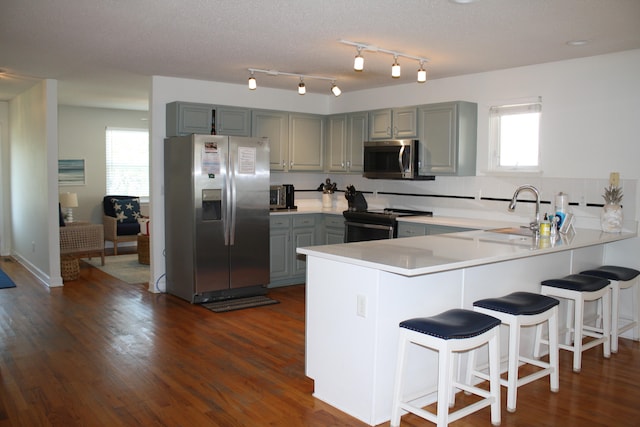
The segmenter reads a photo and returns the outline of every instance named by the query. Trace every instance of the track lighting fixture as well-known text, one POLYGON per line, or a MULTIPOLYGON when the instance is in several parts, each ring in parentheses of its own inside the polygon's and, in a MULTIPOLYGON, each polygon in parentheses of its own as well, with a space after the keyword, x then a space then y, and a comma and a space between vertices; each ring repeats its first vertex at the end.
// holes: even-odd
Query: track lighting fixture
POLYGON ((394 62, 392 66, 392 69, 391 74, 392 78, 399 78, 401 74, 401 70, 400 66, 397 61, 397 55, 394 55, 394 62))
POLYGON ((364 68, 364 59, 361 54, 362 48, 363 47, 357 46, 357 54, 354 60, 354 70, 357 71, 362 71, 364 68))
POLYGON ((344 40, 339 40, 341 43, 356 47, 357 53, 354 62, 354 71, 362 71, 364 68, 364 59, 361 52, 366 51, 393 55, 394 59, 392 67, 392 78, 399 78, 401 74, 401 69, 397 58, 402 57, 419 61, 419 66, 417 80, 420 84, 426 81, 426 71, 423 64, 429 61, 427 58, 419 57, 395 51, 389 50, 365 43, 355 42, 344 40))
POLYGON ((423 66, 423 61, 420 61, 420 66, 417 72, 417 81, 418 83, 422 83, 426 82, 426 71, 423 66))
POLYGON ((335 97, 337 97, 341 95, 341 89, 334 83, 336 82, 332 82, 331 91, 335 97))
POLYGON ((303 79, 313 79, 330 81, 332 82, 331 91, 336 97, 340 95, 341 91, 335 83, 336 79, 332 77, 328 77, 285 72, 274 70, 268 70, 253 68, 249 68, 250 75, 249 82, 249 89, 254 90, 256 87, 256 82, 254 77, 254 73, 263 73, 272 76, 293 76, 299 78, 298 91, 299 95, 304 95, 306 92, 306 85, 303 79))

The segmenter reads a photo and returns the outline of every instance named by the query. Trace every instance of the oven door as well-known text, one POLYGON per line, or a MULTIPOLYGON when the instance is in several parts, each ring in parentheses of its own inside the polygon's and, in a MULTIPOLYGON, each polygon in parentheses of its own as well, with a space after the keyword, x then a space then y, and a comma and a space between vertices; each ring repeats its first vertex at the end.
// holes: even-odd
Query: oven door
POLYGON ((388 239, 394 238, 394 231, 395 227, 392 225, 373 224, 349 221, 345 221, 345 242, 347 243, 351 242, 366 241, 388 239))

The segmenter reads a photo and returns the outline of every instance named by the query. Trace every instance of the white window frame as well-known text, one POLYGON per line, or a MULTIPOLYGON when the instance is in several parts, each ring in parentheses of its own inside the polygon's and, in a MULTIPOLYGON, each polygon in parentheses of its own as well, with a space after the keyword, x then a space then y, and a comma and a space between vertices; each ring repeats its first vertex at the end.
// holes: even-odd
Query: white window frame
POLYGON ((106 194, 119 195, 127 195, 140 197, 142 201, 148 201, 149 195, 149 133, 148 129, 142 128, 132 128, 106 127, 105 131, 106 177, 106 194), (118 153, 113 151, 118 149, 118 147, 112 147, 113 141, 111 138, 111 132, 137 132, 144 133, 145 146, 133 147, 129 145, 124 149, 125 155, 117 159, 118 153), (113 186, 111 176, 114 167, 124 169, 131 166, 133 175, 146 178, 146 182, 140 182, 138 179, 138 184, 133 184, 135 180, 130 181, 128 186, 119 185, 113 186), (142 168, 142 171, 137 172, 134 170, 142 168))
POLYGON ((538 98, 503 104, 490 107, 489 112, 489 171, 499 173, 542 173, 540 162, 541 156, 540 131, 540 127, 542 107, 542 98, 538 98), (537 156, 535 165, 501 165, 501 137, 501 117, 527 113, 539 113, 538 123, 537 147, 537 156))

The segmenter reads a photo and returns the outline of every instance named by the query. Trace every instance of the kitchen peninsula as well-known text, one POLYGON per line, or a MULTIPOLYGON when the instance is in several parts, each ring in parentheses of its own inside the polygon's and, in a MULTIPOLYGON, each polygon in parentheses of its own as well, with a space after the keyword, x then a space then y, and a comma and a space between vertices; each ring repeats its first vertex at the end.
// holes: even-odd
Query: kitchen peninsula
MULTIPOLYGON (((563 236, 554 242, 527 237, 476 230, 449 234, 299 248, 298 252, 307 256, 306 331, 306 375, 315 381, 314 396, 371 425, 377 425, 390 419, 399 323, 408 318, 430 316, 454 307, 471 308, 473 301, 483 298, 500 296, 517 290, 538 292, 542 280, 566 275, 602 264, 623 240, 634 237, 637 233, 606 234, 598 230, 578 229, 574 235, 563 236)), ((407 387, 417 390, 429 381, 435 385, 437 376, 437 355, 421 349, 409 351, 410 371, 407 387)))

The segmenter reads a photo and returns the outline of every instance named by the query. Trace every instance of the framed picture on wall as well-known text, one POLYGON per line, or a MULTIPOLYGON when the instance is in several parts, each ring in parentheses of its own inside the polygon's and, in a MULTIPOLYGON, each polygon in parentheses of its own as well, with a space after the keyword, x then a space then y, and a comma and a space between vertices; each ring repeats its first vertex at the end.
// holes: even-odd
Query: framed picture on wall
POLYGON ((58 162, 58 181, 59 185, 86 185, 85 164, 85 159, 60 159, 58 162))

